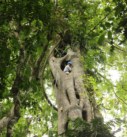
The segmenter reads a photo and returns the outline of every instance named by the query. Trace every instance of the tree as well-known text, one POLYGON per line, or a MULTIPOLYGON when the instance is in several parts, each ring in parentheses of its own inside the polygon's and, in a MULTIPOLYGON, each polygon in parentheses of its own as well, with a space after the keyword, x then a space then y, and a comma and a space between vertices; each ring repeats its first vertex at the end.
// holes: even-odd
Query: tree
POLYGON ((92 113, 92 108, 90 102, 87 92, 86 92, 84 87, 83 80, 82 76, 84 75, 83 68, 80 63, 80 54, 76 52, 69 50, 67 54, 64 57, 60 58, 55 58, 54 56, 50 58, 50 64, 54 79, 55 79, 55 83, 56 95, 58 106, 58 133, 61 134, 65 133, 67 126, 66 128, 69 119, 73 120, 77 118, 82 118, 87 121, 90 122, 94 117, 94 113, 96 114, 94 111, 92 113), (72 60, 73 64, 73 72, 67 75, 61 68, 63 62, 67 60, 72 60))
MULTIPOLYGON (((41 136, 49 132, 49 136, 57 135, 56 131, 57 111, 58 109, 58 134, 65 134, 68 136, 83 136, 84 134, 88 136, 112 136, 109 131, 109 126, 116 126, 119 128, 121 124, 126 128, 126 94, 126 29, 127 23, 126 25, 127 4, 124 0, 119 2, 115 0, 105 1, 98 0, 94 1, 74 0, 55 1, 51 0, 23 1, 18 0, 16 1, 1 1, 0 11, 1 21, 0 20, 1 38, 1 44, 0 65, 2 66, 0 69, 0 106, 1 110, 0 115, 0 124, 1 136, 5 136, 9 137, 14 136, 27 136, 28 134, 41 136), (108 71, 112 69, 118 70, 122 78, 118 82, 113 83, 108 76, 108 71), (100 110, 105 111, 115 117, 106 124, 104 124, 100 110), (73 62, 72 72, 68 75, 63 72, 66 62, 70 60, 73 62), (53 98, 46 92, 46 87, 56 91, 57 108, 52 102, 53 98), (115 109, 114 105, 119 104, 115 109), (75 124, 73 126, 73 119, 75 124), (52 89, 52 84, 54 88, 52 89)), ((122 133, 126 137, 126 130, 122 133)))

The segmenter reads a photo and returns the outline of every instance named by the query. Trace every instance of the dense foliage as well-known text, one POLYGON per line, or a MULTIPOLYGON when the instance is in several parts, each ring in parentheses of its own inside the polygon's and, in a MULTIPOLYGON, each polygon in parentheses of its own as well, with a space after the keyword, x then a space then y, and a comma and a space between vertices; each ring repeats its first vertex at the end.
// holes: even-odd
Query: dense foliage
POLYGON ((99 137, 113 137, 113 135, 109 133, 108 129, 109 130, 110 130, 110 126, 106 125, 104 125, 102 120, 100 119, 95 119, 92 121, 90 122, 92 123, 87 123, 81 120, 82 119, 78 119, 74 121, 71 121, 70 126, 69 124, 69 129, 66 134, 67 134, 68 137, 80 137, 78 136, 83 137, 85 136, 90 137, 94 136, 99 137))
POLYGON ((0 111, 0 119, 6 117, 10 117, 11 110, 15 105, 17 113, 14 114, 12 118, 17 117, 14 124, 7 125, 1 129, 0 136, 6 136, 7 132, 7 128, 12 128, 14 137, 20 137, 34 135, 40 136, 47 135, 52 136, 56 134, 57 130, 57 113, 55 105, 55 98, 52 86, 53 81, 48 64, 48 60, 50 53, 50 48, 55 45, 54 51, 57 57, 65 55, 69 44, 73 48, 77 46, 79 47, 82 53, 82 60, 86 74, 83 79, 86 79, 85 87, 94 91, 90 94, 95 96, 99 108, 102 112, 107 123, 106 125, 110 125, 114 131, 121 128, 120 137, 127 137, 127 112, 126 114, 127 106, 127 97, 126 93, 127 85, 127 67, 126 63, 127 55, 127 8, 127 4, 126 0, 79 0, 35 0, 37 1, 29 0, 4 0, 0 2, 0 111), (118 78, 114 80, 115 75, 118 78))

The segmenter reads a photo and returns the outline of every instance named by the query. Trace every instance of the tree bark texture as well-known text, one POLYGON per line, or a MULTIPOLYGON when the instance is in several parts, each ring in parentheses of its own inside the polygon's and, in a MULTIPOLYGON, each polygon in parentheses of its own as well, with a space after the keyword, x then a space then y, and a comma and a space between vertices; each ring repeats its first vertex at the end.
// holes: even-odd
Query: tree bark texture
POLYGON ((56 58, 52 55, 49 60, 50 67, 55 81, 54 84, 56 93, 56 97, 58 108, 58 133, 59 135, 65 133, 65 132, 67 128, 68 120, 75 120, 76 118, 80 118, 85 120, 88 122, 89 122, 93 119, 95 115, 93 111, 92 103, 90 103, 89 96, 87 93, 87 91, 84 86, 84 83, 85 81, 83 77, 84 76, 84 72, 82 64, 80 60, 80 52, 73 52, 73 51, 69 49, 67 53, 64 57, 58 58, 56 58), (73 64, 72 69, 72 71, 68 74, 65 73, 61 68, 62 63, 69 60, 71 60, 73 64))
POLYGON ((0 120, 0 130, 1 132, 3 128, 7 126, 8 122, 11 120, 14 115, 14 106, 13 106, 10 111, 9 114, 1 119, 0 120))

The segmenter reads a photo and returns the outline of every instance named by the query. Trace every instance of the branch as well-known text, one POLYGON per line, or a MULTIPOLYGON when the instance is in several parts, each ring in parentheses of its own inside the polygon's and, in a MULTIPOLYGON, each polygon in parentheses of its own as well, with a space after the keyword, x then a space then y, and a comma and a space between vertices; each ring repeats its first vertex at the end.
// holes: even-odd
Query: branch
POLYGON ((48 60, 54 51, 57 46, 59 46, 59 44, 61 40, 59 37, 59 40, 48 52, 47 48, 48 50, 48 45, 45 45, 44 49, 43 49, 41 54, 36 63, 35 67, 33 69, 33 74, 32 72, 33 77, 37 78, 36 79, 36 81, 39 77, 41 81, 41 85, 45 98, 50 106, 55 110, 57 111, 58 110, 56 106, 55 108, 55 104, 54 106, 48 97, 48 95, 46 93, 44 86, 43 77, 44 79, 44 73, 48 60))
POLYGON ((113 89, 113 92, 118 99, 122 101, 126 106, 127 104, 127 103, 117 95, 115 91, 113 89))
POLYGON ((123 52, 127 53, 126 51, 117 46, 112 46, 115 48, 118 50, 119 50, 123 52))
POLYGON ((13 84, 11 90, 10 90, 13 96, 14 104, 13 115, 14 116, 10 118, 7 124, 7 131, 6 136, 10 137, 11 135, 12 137, 13 131, 13 127, 16 122, 17 122, 20 117, 20 108, 19 93, 20 89, 19 88, 22 81, 21 78, 21 69, 23 65, 24 67, 25 62, 25 58, 24 49, 21 43, 20 42, 21 46, 19 56, 19 64, 17 65, 16 76, 13 84))
POLYGON ((54 0, 54 4, 57 8, 58 4, 58 0, 54 0))
POLYGON ((121 131, 121 127, 111 133, 114 135, 116 134, 116 133, 121 131))
MULTIPOLYGON (((105 18, 111 14, 110 12, 106 14, 104 18, 101 19, 99 23, 94 26, 87 34, 88 35, 94 31, 92 30, 95 30, 97 26, 99 26, 103 21, 103 20, 107 19, 105 18)), ((115 6, 114 10, 116 8, 115 6)))
POLYGON ((47 52, 46 52, 48 48, 48 44, 46 44, 42 51, 41 55, 40 56, 36 62, 35 67, 33 69, 32 76, 36 78, 36 80, 37 80, 39 76, 39 72, 41 64, 42 61, 43 63, 42 59, 43 60, 45 55, 46 55, 47 52))
MULTIPOLYGON (((123 102, 123 103, 127 105, 127 103, 122 99, 118 96, 114 90, 113 88, 113 92, 117 98, 123 102)), ((109 83, 110 83, 108 79, 98 72, 96 71, 99 75, 109 83)), ((115 85, 112 86, 117 87, 115 85)))
MULTIPOLYGON (((115 44, 111 44, 108 40, 107 43, 110 44, 110 46, 120 51, 127 53, 127 51, 126 51, 118 46, 119 45, 115 46, 113 45, 115 44)), ((124 43, 122 42, 121 42, 120 45, 124 43)))
POLYGON ((56 47, 58 47, 61 40, 61 38, 59 38, 58 42, 54 46, 51 47, 51 49, 49 49, 48 53, 47 53, 49 55, 45 56, 45 58, 43 57, 43 61, 42 62, 43 64, 41 64, 40 68, 42 73, 40 75, 41 78, 43 78, 44 75, 44 71, 45 71, 46 65, 50 57, 53 55, 53 53, 56 47), (43 62, 44 62, 44 63, 43 62))
MULTIPOLYGON (((95 30, 97 26, 101 24, 106 18, 108 16, 112 13, 110 12, 108 13, 103 17, 105 18, 103 18, 99 21, 100 22, 96 24, 87 34, 88 35, 94 31, 92 30, 95 30)), ((112 10, 113 12, 118 6, 118 5, 112 10)))
MULTIPOLYGON (((58 111, 58 108, 54 105, 52 103, 48 97, 48 96, 45 91, 45 89, 43 89, 44 91, 44 95, 48 103, 54 110, 58 111)), ((43 86, 43 88, 44 88, 44 87, 43 86)))
POLYGON ((10 111, 9 114, 1 119, 0 120, 0 131, 2 131, 2 129, 8 125, 8 123, 10 120, 14 115, 14 106, 13 106, 10 111))
POLYGON ((55 110, 58 111, 58 108, 54 105, 52 103, 48 97, 48 95, 47 95, 44 87, 44 83, 42 79, 41 84, 41 85, 45 98, 50 106, 55 110))
POLYGON ((47 54, 48 54, 45 58, 44 57, 42 61, 43 65, 40 67, 40 70, 41 74, 39 74, 39 75, 41 82, 41 86, 43 90, 45 98, 51 107, 55 109, 54 110, 58 111, 56 110, 58 110, 52 103, 48 97, 48 96, 45 91, 43 79, 44 77, 44 73, 47 63, 49 59, 52 55, 52 54, 54 51, 56 47, 58 47, 61 40, 60 38, 59 41, 49 50, 47 54), (45 63, 43 63, 43 62, 44 62, 45 63))

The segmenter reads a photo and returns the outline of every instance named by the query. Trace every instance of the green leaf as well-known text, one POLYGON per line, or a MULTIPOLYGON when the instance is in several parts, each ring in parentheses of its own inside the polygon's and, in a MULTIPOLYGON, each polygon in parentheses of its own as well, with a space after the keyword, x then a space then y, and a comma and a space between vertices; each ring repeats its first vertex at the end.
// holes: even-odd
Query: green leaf
POLYGON ((111 25, 109 22, 106 22, 105 24, 108 29, 111 25))
POLYGON ((108 38, 111 39, 112 39, 112 32, 110 31, 108 31, 108 38))
POLYGON ((101 35, 100 36, 98 40, 98 44, 101 45, 102 45, 105 39, 105 33, 104 33, 101 35))
POLYGON ((111 8, 110 7, 106 7, 105 10, 105 11, 110 12, 111 10, 111 8))

